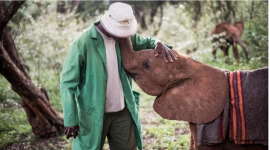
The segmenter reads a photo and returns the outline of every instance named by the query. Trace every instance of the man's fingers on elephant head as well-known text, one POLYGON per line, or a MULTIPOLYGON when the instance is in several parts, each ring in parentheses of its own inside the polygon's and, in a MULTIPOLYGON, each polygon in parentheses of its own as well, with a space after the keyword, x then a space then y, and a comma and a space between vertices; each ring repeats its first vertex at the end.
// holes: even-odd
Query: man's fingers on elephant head
POLYGON ((163 57, 165 62, 167 62, 169 61, 165 58, 167 57, 163 57))
POLYGON ((163 57, 165 57, 169 59, 171 63, 172 62, 173 62, 172 56, 170 55, 172 55, 170 51, 172 51, 170 49, 166 47, 167 48, 163 48, 166 49, 163 51, 165 51, 163 55, 163 57))
POLYGON ((176 56, 177 56, 174 52, 174 51, 169 48, 164 44, 162 44, 162 48, 164 52, 165 51, 168 58, 172 63, 173 61, 173 59, 177 60, 176 56))
POLYGON ((170 51, 167 53, 167 57, 169 58, 170 62, 173 62, 173 60, 171 56, 170 51))
POLYGON ((177 56, 175 52, 172 50, 169 51, 171 52, 174 59, 177 60, 177 56))
POLYGON ((166 63, 167 62, 168 62, 167 56, 168 57, 166 52, 164 51, 161 52, 163 57, 166 63))
POLYGON ((155 58, 156 57, 158 56, 158 52, 156 48, 154 51, 155 58))

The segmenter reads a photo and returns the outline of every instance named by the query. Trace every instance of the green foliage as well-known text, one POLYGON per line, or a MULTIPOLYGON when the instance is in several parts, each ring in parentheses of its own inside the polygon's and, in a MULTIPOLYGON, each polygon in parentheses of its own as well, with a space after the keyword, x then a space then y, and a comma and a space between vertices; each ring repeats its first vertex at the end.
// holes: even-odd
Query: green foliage
POLYGON ((85 20, 88 20, 90 18, 100 16, 98 15, 105 13, 103 12, 107 10, 109 5, 109 1, 81 1, 79 4, 78 8, 76 12, 81 17, 85 20))
POLYGON ((32 131, 31 127, 28 122, 27 117, 23 109, 18 107, 10 107, 13 109, 11 109, 8 107, 4 107, 2 103, 1 105, 0 114, 0 150, 1 148, 1 147, 11 143, 26 142, 30 142, 33 140, 34 136, 32 133, 32 131))
POLYGON ((268 66, 268 19, 262 19, 264 18, 268 18, 268 1, 256 1, 253 3, 254 11, 252 14, 253 15, 246 27, 245 37, 246 37, 245 41, 248 45, 248 50, 251 59, 250 62, 255 67, 257 68, 264 67, 268 66))

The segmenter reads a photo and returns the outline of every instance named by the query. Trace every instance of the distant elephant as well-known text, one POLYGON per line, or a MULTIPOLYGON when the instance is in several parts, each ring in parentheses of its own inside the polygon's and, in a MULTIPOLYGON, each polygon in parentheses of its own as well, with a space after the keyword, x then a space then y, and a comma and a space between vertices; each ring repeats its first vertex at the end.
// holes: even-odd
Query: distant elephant
MULTIPOLYGON (((225 120, 226 116, 220 115, 229 112, 224 109, 229 103, 230 93, 233 93, 227 79, 226 73, 218 68, 214 68, 199 62, 195 61, 188 57, 177 53, 177 59, 172 63, 167 63, 163 60, 162 56, 154 57, 154 50, 150 50, 134 51, 129 38, 120 40, 120 45, 122 62, 126 71, 135 81, 143 91, 150 95, 157 96, 153 105, 154 110, 162 117, 166 119, 188 121, 190 124, 191 136, 190 149, 212 149, 216 150, 220 149, 257 149, 267 149, 267 146, 257 145, 253 144, 248 146, 244 145, 237 145, 229 141, 229 137, 227 129, 229 119, 225 120), (221 118, 223 128, 225 133, 221 132, 224 138, 221 142, 210 146, 198 145, 199 140, 205 143, 203 136, 201 140, 197 131, 202 129, 202 130, 210 133, 215 131, 204 130, 209 126, 213 126, 212 122, 220 122, 217 118, 221 118), (227 121, 227 125, 223 123, 227 121)), ((258 118, 263 118, 263 123, 265 123, 261 129, 267 130, 259 134, 265 137, 268 133, 267 116, 269 113, 264 111, 268 108, 267 99, 263 98, 268 96, 268 73, 266 68, 261 73, 263 77, 257 83, 257 80, 252 80, 255 87, 249 85, 243 84, 243 86, 250 86, 252 89, 251 98, 263 99, 264 105, 261 113, 258 118), (256 83, 267 87, 263 89, 256 87, 256 83), (257 92, 262 92, 259 94, 253 94, 252 92, 257 92)), ((256 110, 260 109, 259 101, 256 102, 256 110)), ((236 134, 230 131, 230 136, 237 138, 236 134)), ((257 74, 255 70, 255 73, 250 73, 249 76, 253 76, 257 74)), ((157 48, 162 47, 158 43, 157 48)), ((244 126, 243 120, 240 120, 244 126)), ((245 131, 240 134, 246 133, 245 131)), ((217 128, 219 131, 219 126, 217 128)))
POLYGON ((212 53, 214 57, 215 60, 216 58, 216 50, 219 48, 223 51, 226 58, 227 60, 228 58, 229 48, 231 44, 233 47, 233 51, 236 61, 239 61, 238 51, 237 46, 237 44, 241 44, 240 45, 245 54, 247 59, 248 59, 248 54, 245 46, 241 39, 242 34, 244 29, 244 23, 242 22, 237 22, 232 25, 228 23, 222 23, 218 24, 213 28, 211 33, 212 37, 212 53))

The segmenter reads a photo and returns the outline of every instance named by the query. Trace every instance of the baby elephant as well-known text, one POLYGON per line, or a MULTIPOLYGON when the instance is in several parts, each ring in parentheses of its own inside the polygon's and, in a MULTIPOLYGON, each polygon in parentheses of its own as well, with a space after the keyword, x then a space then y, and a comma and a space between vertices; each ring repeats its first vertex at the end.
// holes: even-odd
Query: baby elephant
MULTIPOLYGON (((166 119, 189 121, 191 133, 190 149, 206 149, 221 150, 226 149, 230 150, 259 149, 267 149, 268 135, 268 68, 259 69, 254 71, 241 71, 229 72, 203 64, 183 55, 177 54, 177 59, 172 63, 167 63, 162 60, 162 56, 154 57, 154 50, 150 50, 134 51, 129 38, 121 40, 120 45, 122 62, 127 72, 135 81, 143 91, 153 96, 157 96, 153 105, 155 111, 162 117, 166 119)), ((157 49, 161 46, 157 44, 157 49)))
POLYGON ((245 54, 247 59, 248 59, 248 53, 244 44, 241 39, 242 34, 244 29, 244 23, 241 21, 237 22, 236 22, 232 25, 228 23, 222 23, 218 24, 213 28, 211 32, 212 38, 212 53, 214 57, 215 60, 216 56, 216 50, 219 48, 223 51, 226 58, 226 62, 228 61, 229 49, 229 48, 232 44, 232 48, 234 55, 236 61, 240 61, 239 60, 237 45, 238 44, 240 45, 245 54))

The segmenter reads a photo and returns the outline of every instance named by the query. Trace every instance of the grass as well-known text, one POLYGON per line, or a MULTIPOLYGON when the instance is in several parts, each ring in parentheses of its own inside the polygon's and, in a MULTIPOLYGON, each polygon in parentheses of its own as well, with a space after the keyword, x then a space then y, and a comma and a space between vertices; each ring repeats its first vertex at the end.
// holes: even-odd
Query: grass
POLYGON ((66 140, 66 137, 63 135, 58 137, 46 138, 39 138, 35 135, 33 134, 32 129, 27 119, 27 117, 25 112, 20 106, 12 105, 14 106, 8 105, 8 107, 1 105, 0 114, 0 149, 30 149, 45 150, 43 149, 57 150, 61 149, 66 150, 71 150, 72 148, 72 140, 66 140))
POLYGON ((12 109, 8 107, 5 107, 1 106, 0 113, 0 121, 1 119, 0 126, 0 147, 11 143, 26 142, 31 142, 34 138, 34 136, 32 132, 31 127, 28 122, 26 115, 24 111, 21 107, 17 106, 13 106, 12 109))
POLYGON ((242 70, 250 70, 259 68, 266 67, 269 65, 267 64, 261 63, 259 59, 261 58, 258 58, 251 56, 253 55, 248 56, 251 58, 248 60, 246 59, 244 53, 241 48, 242 47, 238 46, 239 58, 239 62, 236 62, 233 55, 232 47, 230 47, 229 52, 229 63, 225 63, 225 58, 223 53, 221 50, 217 50, 217 55, 216 53, 217 58, 218 59, 214 60, 212 55, 211 50, 209 47, 199 50, 194 53, 190 54, 190 57, 197 61, 201 62, 216 68, 225 69, 229 71, 242 70))

